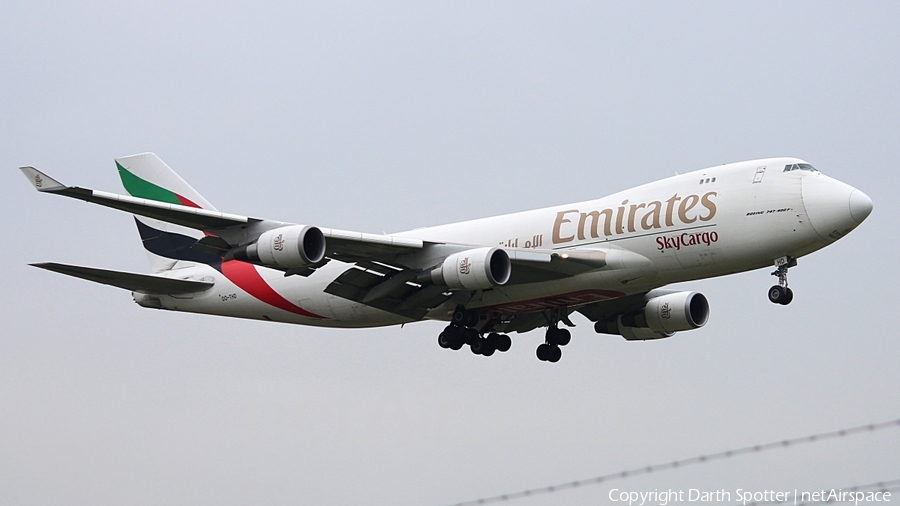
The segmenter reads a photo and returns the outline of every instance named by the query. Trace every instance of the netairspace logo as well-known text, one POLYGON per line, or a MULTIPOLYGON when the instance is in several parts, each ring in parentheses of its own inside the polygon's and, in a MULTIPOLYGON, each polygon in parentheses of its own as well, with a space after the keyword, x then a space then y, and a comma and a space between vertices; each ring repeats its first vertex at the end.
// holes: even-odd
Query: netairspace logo
POLYGON ((773 490, 753 491, 738 488, 732 492, 724 489, 709 491, 697 489, 678 490, 628 491, 615 488, 609 491, 609 500, 616 503, 626 503, 630 506, 638 506, 651 505, 666 506, 672 503, 738 503, 744 504, 760 502, 769 502, 791 504, 828 503, 851 502, 855 505, 870 503, 891 503, 891 491, 845 491, 838 489, 811 491, 777 491, 773 490))

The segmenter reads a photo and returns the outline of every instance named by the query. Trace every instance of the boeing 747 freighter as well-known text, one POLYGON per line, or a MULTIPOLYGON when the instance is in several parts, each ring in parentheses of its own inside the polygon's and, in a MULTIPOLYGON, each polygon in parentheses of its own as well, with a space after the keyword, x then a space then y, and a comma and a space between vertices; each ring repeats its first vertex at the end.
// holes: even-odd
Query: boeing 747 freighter
POLYGON ((839 240, 863 222, 872 210, 872 201, 863 192, 823 174, 798 158, 774 158, 727 164, 671 177, 589 201, 391 234, 369 234, 220 212, 153 153, 146 153, 115 159, 127 196, 62 184, 31 166, 20 168, 38 191, 72 197, 134 214, 153 274, 142 274, 52 263, 32 264, 45 269, 130 290, 136 302, 143 307, 328 327, 371 327, 403 324, 428 319, 448 322, 438 337, 440 347, 457 350, 467 345, 473 353, 486 356, 507 351, 513 343, 508 335, 546 327, 545 340, 535 351, 541 361, 557 362, 570 338, 570 315, 577 311, 592 321, 596 332, 619 335, 629 340, 661 339, 705 325, 709 316, 709 302, 700 292, 665 289, 669 284, 770 267, 779 281, 767 291, 771 302, 786 305, 793 299, 787 272, 800 258, 839 240))

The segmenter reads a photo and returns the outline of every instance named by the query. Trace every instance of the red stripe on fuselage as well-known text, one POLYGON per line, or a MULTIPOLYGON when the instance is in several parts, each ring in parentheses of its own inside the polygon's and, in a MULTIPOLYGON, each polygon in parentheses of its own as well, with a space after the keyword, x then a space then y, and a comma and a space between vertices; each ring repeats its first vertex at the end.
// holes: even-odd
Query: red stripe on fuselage
MULTIPOLYGON (((226 277, 240 288, 257 299, 274 307, 296 314, 312 318, 325 318, 307 311, 292 303, 276 292, 262 277, 253 264, 234 260, 221 263, 221 271, 226 277)), ((176 197, 182 205, 194 208, 202 208, 198 204, 179 194, 175 193, 176 197)), ((204 231, 205 235, 209 236, 214 235, 204 231)))
POLYGON ((261 276, 253 264, 235 260, 231 260, 221 263, 221 272, 231 281, 244 291, 256 298, 274 307, 296 314, 312 318, 326 318, 305 310, 289 301, 276 292, 261 276))

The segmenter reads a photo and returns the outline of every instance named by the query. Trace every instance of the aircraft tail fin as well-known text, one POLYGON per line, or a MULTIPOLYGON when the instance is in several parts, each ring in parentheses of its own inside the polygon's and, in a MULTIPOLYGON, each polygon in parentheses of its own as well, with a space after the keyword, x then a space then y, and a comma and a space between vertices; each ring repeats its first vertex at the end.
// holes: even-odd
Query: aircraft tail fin
MULTIPOLYGON (((214 211, 217 209, 158 157, 153 153, 143 153, 114 159, 125 190, 134 197, 214 211)), ((135 215, 137 226, 153 272, 162 272, 176 267, 179 262, 195 262, 212 264, 220 260, 217 256, 195 250, 191 247, 204 236, 203 232, 162 221, 135 215)))
POLYGON ((131 196, 168 203, 216 211, 215 207, 204 198, 200 194, 158 157, 153 153, 142 153, 115 159, 118 171, 124 187, 131 196))

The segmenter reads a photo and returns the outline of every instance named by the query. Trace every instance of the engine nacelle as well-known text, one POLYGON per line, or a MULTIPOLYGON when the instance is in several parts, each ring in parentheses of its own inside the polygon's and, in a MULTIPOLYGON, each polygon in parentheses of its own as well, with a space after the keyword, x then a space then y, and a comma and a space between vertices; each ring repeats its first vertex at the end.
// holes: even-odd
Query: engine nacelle
POLYGON ((325 237, 318 227, 300 225, 293 225, 267 231, 260 235, 256 242, 245 247, 240 248, 233 253, 234 258, 277 268, 288 268, 301 267, 319 262, 324 258, 326 245, 325 237))
POLYGON ((698 292, 678 292, 653 298, 647 304, 644 309, 643 314, 647 327, 656 332, 665 333, 675 332, 695 329, 701 327, 707 323, 709 316, 709 305, 705 296, 698 292))
POLYGON ((445 258, 442 264, 431 271, 431 280, 437 285, 447 286, 452 289, 479 290, 503 285, 509 280, 511 273, 511 262, 508 255, 504 250, 493 247, 484 247, 452 254, 445 258))
POLYGON ((658 339, 672 336, 675 332, 695 329, 705 325, 709 317, 709 305, 705 296, 697 292, 678 292, 651 298, 642 310, 630 313, 622 314, 607 320, 598 321, 595 325, 595 331, 599 333, 618 334, 629 340, 637 340, 658 339))

